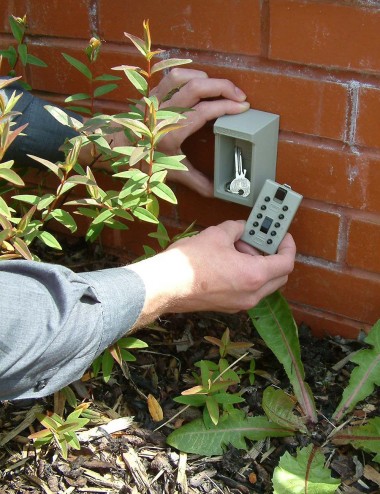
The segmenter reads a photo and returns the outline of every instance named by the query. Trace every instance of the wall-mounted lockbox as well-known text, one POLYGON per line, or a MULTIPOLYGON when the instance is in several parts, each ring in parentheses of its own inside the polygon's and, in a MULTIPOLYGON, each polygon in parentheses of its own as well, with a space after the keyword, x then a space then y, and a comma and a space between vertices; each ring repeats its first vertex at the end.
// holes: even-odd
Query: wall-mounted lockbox
POLYGON ((279 123, 279 115, 251 109, 246 112, 236 115, 228 115, 218 118, 214 125, 215 143, 214 186, 214 197, 252 207, 257 198, 262 187, 267 179, 275 180, 279 123), (246 196, 241 189, 239 192, 232 192, 231 184, 237 173, 236 150, 240 153, 241 159, 240 164, 243 171, 245 170, 245 177, 249 182, 249 191, 246 196))

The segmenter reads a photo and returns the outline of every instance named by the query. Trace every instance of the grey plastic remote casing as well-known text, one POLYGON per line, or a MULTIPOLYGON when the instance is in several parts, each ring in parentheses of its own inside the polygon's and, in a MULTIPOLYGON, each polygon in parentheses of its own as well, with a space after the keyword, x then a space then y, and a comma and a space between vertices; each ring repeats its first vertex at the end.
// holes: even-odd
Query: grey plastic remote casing
POLYGON ((284 237, 302 200, 303 196, 295 192, 286 184, 282 185, 267 178, 254 205, 246 224, 244 232, 241 239, 259 250, 268 254, 276 254, 279 245, 284 237))

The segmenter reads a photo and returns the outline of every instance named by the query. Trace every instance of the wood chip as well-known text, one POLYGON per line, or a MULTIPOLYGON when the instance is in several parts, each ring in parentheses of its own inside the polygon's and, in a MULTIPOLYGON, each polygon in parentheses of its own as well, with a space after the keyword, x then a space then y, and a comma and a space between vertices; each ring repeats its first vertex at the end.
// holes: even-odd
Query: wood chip
POLYGON ((15 437, 21 432, 28 427, 34 422, 36 418, 36 414, 43 412, 43 406, 37 404, 32 407, 27 413, 25 419, 16 427, 11 431, 4 435, 0 440, 0 447, 4 446, 7 443, 15 437))
POLYGON ((380 486, 380 473, 371 466, 367 464, 364 468, 363 474, 365 478, 375 483, 380 486))
POLYGON ((122 454, 123 459, 135 481, 137 486, 138 491, 140 494, 151 493, 155 493, 150 487, 150 482, 144 466, 136 453, 132 448, 128 448, 127 452, 122 454))
POLYGON ((187 494, 188 492, 188 485, 186 473, 187 458, 187 454, 185 453, 180 453, 179 458, 178 464, 177 479, 176 481, 178 490, 181 494, 187 494))

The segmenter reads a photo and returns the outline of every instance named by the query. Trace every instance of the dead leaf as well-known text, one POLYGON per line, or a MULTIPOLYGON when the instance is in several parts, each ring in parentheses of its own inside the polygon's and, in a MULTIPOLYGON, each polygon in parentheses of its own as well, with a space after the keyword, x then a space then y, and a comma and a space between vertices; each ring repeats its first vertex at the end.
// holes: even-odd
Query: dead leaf
POLYGON ((153 395, 149 394, 147 398, 148 409, 153 421, 158 422, 159 422, 164 419, 163 418, 163 412, 161 406, 153 395))

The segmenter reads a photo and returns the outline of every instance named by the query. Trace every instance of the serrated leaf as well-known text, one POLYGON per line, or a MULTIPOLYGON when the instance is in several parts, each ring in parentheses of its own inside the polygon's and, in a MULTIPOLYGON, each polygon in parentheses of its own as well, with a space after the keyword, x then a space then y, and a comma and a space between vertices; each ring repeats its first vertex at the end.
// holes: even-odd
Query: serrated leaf
POLYGON ((324 466, 325 462, 324 455, 312 445, 310 445, 302 449, 297 449, 297 457, 292 457, 287 451, 281 458, 278 466, 275 468, 272 481, 274 489, 273 494, 305 494, 332 494, 336 492, 340 484, 339 480, 332 477, 329 469, 324 466))
POLYGON ((363 400, 372 393, 376 385, 380 386, 380 320, 378 320, 372 328, 367 336, 364 340, 367 344, 372 345, 373 349, 364 349, 357 352, 351 357, 350 361, 358 365, 352 372, 350 378, 348 385, 345 389, 341 400, 333 416, 334 420, 338 421, 347 413, 352 410, 357 403, 363 400))
POLYGON ((92 80, 92 74, 90 70, 85 64, 71 56, 65 53, 61 53, 66 60, 68 62, 86 77, 90 80, 92 80))
POLYGON ((366 424, 358 426, 345 428, 336 434, 332 436, 332 442, 337 445, 346 444, 350 444, 357 449, 361 449, 369 453, 376 454, 374 460, 380 463, 380 417, 376 417, 369 419, 366 424))
POLYGON ((160 61, 153 65, 152 69, 151 70, 151 74, 155 74, 154 73, 168 68, 186 64, 192 63, 192 59, 186 59, 170 58, 172 59, 167 59, 160 61))
POLYGON ((247 449, 245 438, 257 441, 269 437, 284 437, 292 435, 294 433, 268 421, 266 417, 245 417, 240 414, 232 414, 221 418, 216 426, 207 429, 202 419, 195 420, 185 425, 171 433, 167 439, 168 444, 184 452, 198 454, 206 456, 222 455, 227 446, 230 444, 239 449, 247 449))
POLYGON ((249 310, 248 313, 261 337, 272 351, 283 366, 292 385, 297 399, 308 420, 314 423, 318 422, 315 405, 313 397, 309 387, 304 381, 305 374, 301 359, 301 353, 297 327, 288 304, 281 294, 278 291, 266 297, 255 307, 249 310))
POLYGON ((262 406, 269 420, 294 431, 298 430, 307 434, 307 429, 301 418, 293 413, 293 409, 295 405, 295 401, 282 390, 271 387, 267 387, 263 394, 262 406))

